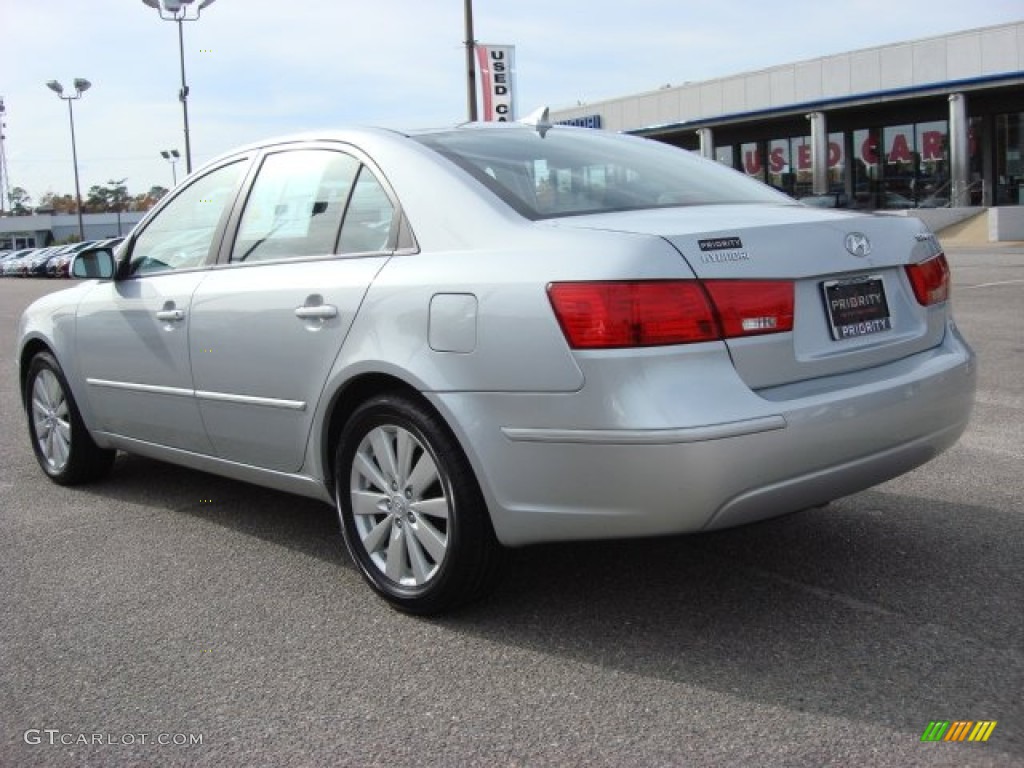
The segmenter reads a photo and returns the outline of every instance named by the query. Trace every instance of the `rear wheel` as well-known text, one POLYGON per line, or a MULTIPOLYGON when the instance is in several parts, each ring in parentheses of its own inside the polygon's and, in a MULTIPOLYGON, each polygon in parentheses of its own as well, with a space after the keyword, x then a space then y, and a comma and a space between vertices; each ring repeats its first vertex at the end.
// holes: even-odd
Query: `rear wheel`
POLYGON ((25 399, 30 437, 35 456, 42 469, 54 482, 64 485, 72 485, 96 480, 109 472, 117 452, 98 447, 92 439, 83 422, 60 365, 49 352, 40 352, 31 360, 26 381, 25 399))
POLYGON ((491 590, 497 581, 504 551, 496 539, 484 501, 468 460, 441 420, 421 403, 401 395, 383 395, 367 401, 356 410, 342 432, 335 463, 336 500, 347 548, 371 587, 398 609, 417 614, 438 614, 479 598, 491 590))

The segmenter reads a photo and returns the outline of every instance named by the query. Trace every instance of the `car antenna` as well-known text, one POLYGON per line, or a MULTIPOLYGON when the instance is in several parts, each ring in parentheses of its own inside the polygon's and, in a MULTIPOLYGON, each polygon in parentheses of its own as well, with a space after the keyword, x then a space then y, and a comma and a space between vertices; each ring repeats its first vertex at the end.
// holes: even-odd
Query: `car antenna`
POLYGON ((522 124, 533 126, 543 139, 547 132, 553 125, 550 121, 549 116, 550 111, 548 106, 544 106, 535 110, 525 117, 517 121, 522 124))

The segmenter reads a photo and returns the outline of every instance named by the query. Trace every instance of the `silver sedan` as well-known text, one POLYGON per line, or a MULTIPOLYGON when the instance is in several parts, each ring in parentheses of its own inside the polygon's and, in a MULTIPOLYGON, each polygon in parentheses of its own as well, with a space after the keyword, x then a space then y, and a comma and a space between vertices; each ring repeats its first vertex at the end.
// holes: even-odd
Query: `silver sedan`
POLYGON ((18 364, 31 444, 45 474, 69 486, 106 475, 119 449, 323 500, 336 506, 349 552, 372 588, 401 610, 429 615, 481 597, 495 584, 507 548, 550 541, 676 534, 735 526, 826 503, 914 469, 953 445, 967 425, 975 386, 975 359, 950 315, 950 272, 936 238, 917 220, 812 209, 715 163, 654 141, 542 124, 470 126, 418 133, 365 129, 286 138, 241 148, 196 171, 143 220, 115 253, 103 247, 80 253, 72 270, 88 281, 35 302, 21 318, 18 364))

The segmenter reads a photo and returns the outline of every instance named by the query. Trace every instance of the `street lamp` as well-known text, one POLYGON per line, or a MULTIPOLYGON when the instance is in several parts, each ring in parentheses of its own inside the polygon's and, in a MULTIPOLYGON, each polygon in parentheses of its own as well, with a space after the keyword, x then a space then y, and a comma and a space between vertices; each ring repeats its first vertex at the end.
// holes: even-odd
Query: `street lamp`
POLYGON ((175 21, 178 26, 181 79, 181 86, 178 99, 182 102, 184 129, 186 172, 190 174, 192 169, 187 100, 189 91, 186 81, 182 22, 198 20, 203 9, 212 4, 216 0, 202 0, 198 3, 194 0, 141 0, 145 5, 157 10, 162 20, 175 21), (194 12, 190 13, 190 7, 194 12))
POLYGON ((74 96, 65 96, 63 86, 56 80, 47 81, 46 85, 49 89, 55 92, 60 99, 67 101, 68 105, 73 157, 75 187, 79 235, 81 240, 85 240, 78 167, 72 104, 74 100, 80 99, 83 93, 91 87, 91 83, 87 80, 82 78, 74 78, 73 83, 76 92, 74 96))
POLYGON ((170 150, 164 150, 160 151, 160 155, 171 164, 172 172, 173 186, 177 185, 176 176, 176 164, 180 158, 180 152, 176 149, 172 149, 170 150))

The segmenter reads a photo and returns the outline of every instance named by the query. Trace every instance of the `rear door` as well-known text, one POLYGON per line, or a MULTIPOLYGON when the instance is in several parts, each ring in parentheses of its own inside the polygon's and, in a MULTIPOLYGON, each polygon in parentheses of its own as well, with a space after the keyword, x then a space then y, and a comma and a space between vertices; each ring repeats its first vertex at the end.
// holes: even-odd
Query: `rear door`
POLYGON ((201 283, 193 299, 191 338, 193 371, 200 413, 218 457, 278 471, 297 471, 302 465, 313 416, 330 369, 341 348, 368 286, 396 248, 399 210, 375 173, 358 157, 333 145, 292 148, 270 152, 264 157, 234 229, 236 233, 219 266, 201 283))

